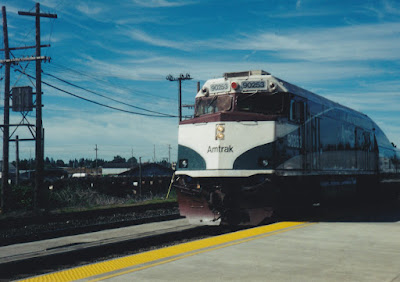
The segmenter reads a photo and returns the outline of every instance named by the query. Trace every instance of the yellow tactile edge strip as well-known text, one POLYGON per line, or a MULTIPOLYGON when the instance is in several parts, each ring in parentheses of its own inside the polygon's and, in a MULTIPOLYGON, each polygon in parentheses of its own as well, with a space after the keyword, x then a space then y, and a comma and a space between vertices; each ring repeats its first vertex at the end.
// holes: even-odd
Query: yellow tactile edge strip
POLYGON ((252 240, 273 235, 295 229, 307 226, 313 223, 299 222, 281 222, 270 225, 253 228, 231 233, 190 242, 137 254, 83 266, 31 278, 21 281, 72 281, 82 279, 90 281, 97 281, 110 278, 132 272, 180 259, 197 254, 246 242, 252 240))

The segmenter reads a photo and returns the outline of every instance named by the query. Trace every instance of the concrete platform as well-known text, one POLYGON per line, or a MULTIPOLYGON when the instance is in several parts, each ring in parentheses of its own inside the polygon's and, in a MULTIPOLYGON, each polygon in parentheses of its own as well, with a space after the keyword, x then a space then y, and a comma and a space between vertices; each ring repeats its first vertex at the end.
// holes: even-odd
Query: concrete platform
POLYGON ((135 255, 94 264, 34 278, 37 281, 54 281, 56 276, 58 281, 74 280, 87 281, 204 281, 366 281, 400 281, 400 222, 381 223, 351 222, 298 223, 294 222, 283 222, 267 226, 245 230, 135 255))
POLYGON ((392 224, 336 223, 319 223, 294 230, 246 242, 233 246, 192 256, 184 259, 123 275, 114 277, 111 281, 152 281, 156 280, 171 281, 187 281, 190 276, 190 281, 334 281, 400 281, 400 223, 392 224))

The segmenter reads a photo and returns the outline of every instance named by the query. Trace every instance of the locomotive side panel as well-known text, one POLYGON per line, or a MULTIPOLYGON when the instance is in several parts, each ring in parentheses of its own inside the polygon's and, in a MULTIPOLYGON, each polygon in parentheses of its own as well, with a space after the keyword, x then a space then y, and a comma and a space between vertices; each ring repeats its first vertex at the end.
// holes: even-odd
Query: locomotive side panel
POLYGON ((375 174, 377 165, 377 149, 374 143, 374 133, 371 127, 365 127, 361 128, 362 124, 350 123, 340 111, 335 111, 336 115, 330 115, 322 116, 320 120, 321 160, 321 169, 328 171, 342 171, 348 173, 366 173, 375 174))
POLYGON ((285 171, 297 170, 299 174, 326 174, 336 172, 342 174, 353 174, 366 173, 375 174, 377 167, 377 147, 374 141, 374 130, 371 122, 353 116, 339 109, 325 107, 312 101, 303 101, 304 107, 304 119, 294 119, 291 111, 288 118, 277 123, 277 151, 275 163, 278 163, 277 169, 285 171))

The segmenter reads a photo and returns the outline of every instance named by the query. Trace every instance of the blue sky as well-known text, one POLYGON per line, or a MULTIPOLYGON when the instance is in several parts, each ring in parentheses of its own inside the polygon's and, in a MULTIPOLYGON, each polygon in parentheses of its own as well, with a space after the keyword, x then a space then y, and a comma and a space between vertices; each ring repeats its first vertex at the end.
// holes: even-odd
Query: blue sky
MULTIPOLYGON (((197 81, 203 82, 209 78, 220 77, 224 72, 263 69, 280 78, 369 115, 385 132, 391 141, 400 145, 400 3, 396 1, 310 1, 304 0, 282 1, 248 0, 244 1, 190 0, 72 1, 64 0, 40 1, 42 12, 57 13, 58 19, 42 19, 42 44, 51 44, 51 48, 43 48, 42 54, 52 58, 51 62, 43 64, 43 81, 91 100, 129 111, 148 113, 77 88, 49 76, 53 75, 101 95, 132 105, 162 113, 177 115, 177 83, 164 79, 169 74, 189 73, 195 79, 183 82, 183 103, 193 104, 197 81)), ((56 159, 95 158, 95 143, 99 149, 99 158, 110 159, 116 155, 141 157, 144 161, 153 159, 154 145, 157 161, 168 157, 168 144, 172 145, 171 158, 176 160, 178 123, 176 118, 149 117, 120 112, 83 101, 49 87, 43 85, 43 122, 46 132, 45 155, 56 159)), ((34 10, 35 1, 23 0, 1 0, 7 9, 10 47, 35 45, 34 17, 20 16, 16 12, 34 10)), ((25 142, 21 147, 21 158, 34 156, 34 142, 25 142)), ((32 85, 28 79, 12 71, 12 86, 32 85)), ((14 51, 16 57, 34 55, 34 50, 14 51)), ((35 68, 32 62, 25 70, 35 76, 35 68)), ((21 119, 19 114, 13 113, 11 119, 18 123, 21 119)), ((14 159, 14 143, 10 147, 10 160, 14 159)), ((3 104, 4 86, 0 86, 0 99, 3 104)), ((22 128, 18 133, 21 138, 28 135, 22 128)), ((4 77, 4 68, 1 68, 0 77, 4 77)), ((34 111, 29 119, 34 123, 34 111)), ((191 114, 187 109, 184 114, 191 114)))

